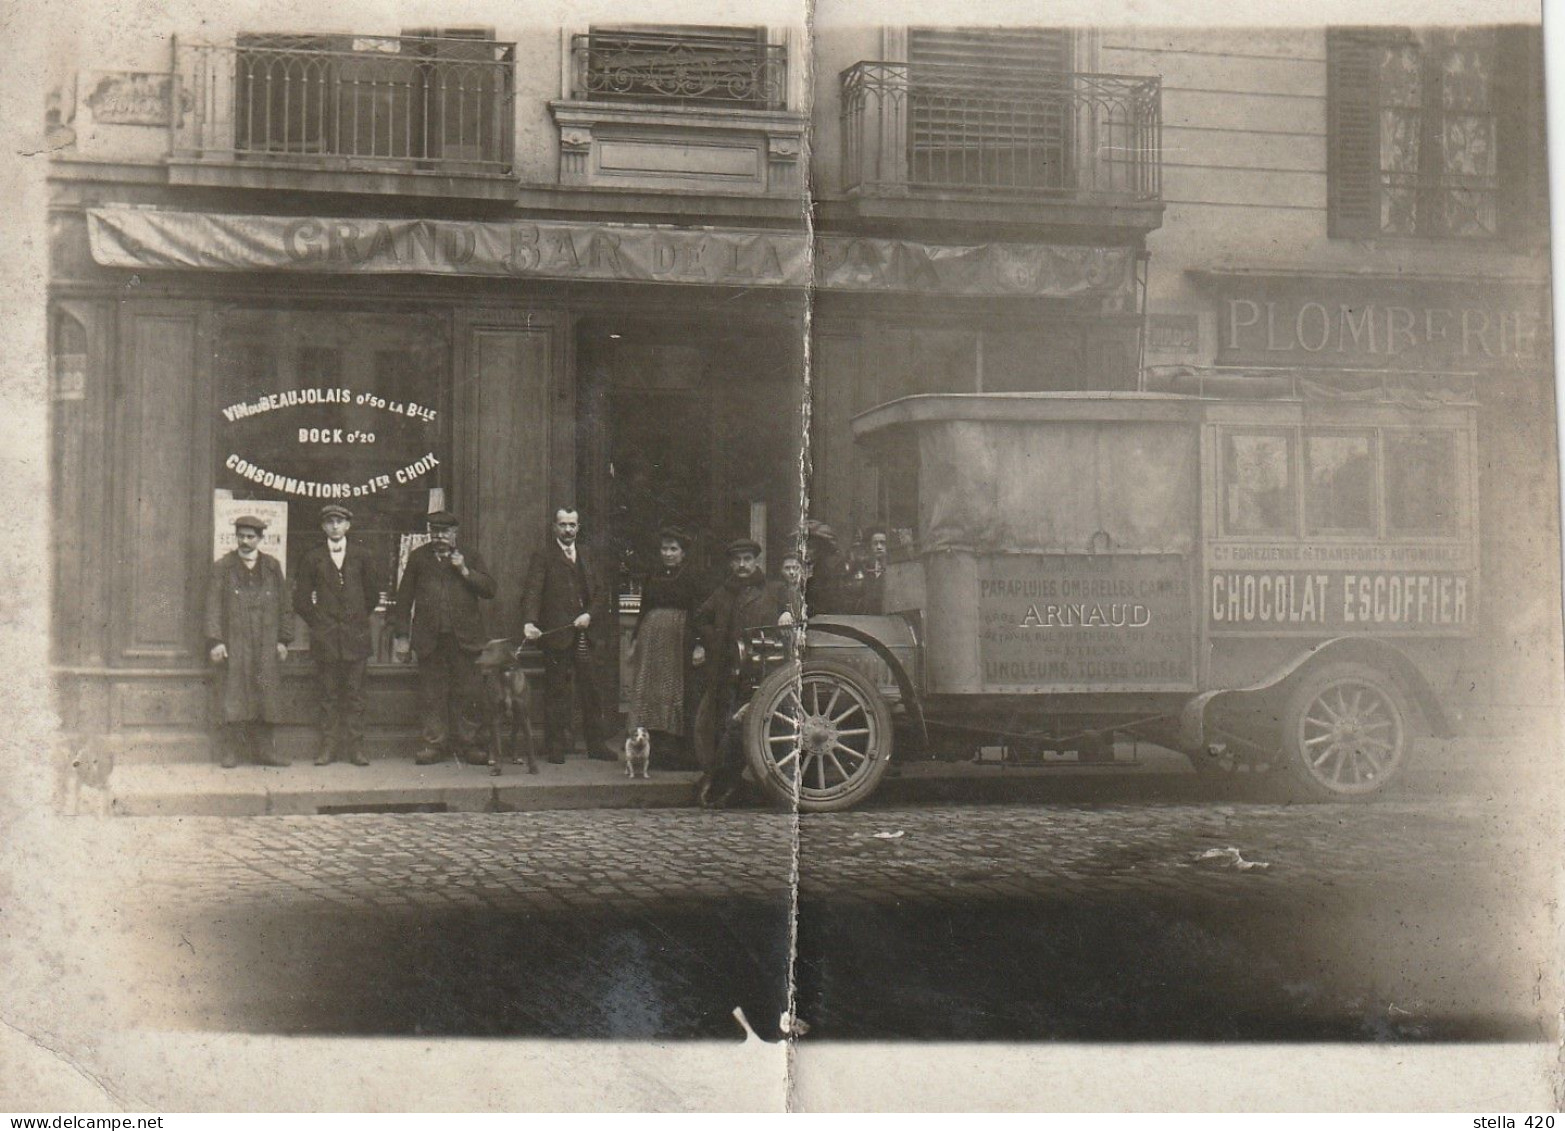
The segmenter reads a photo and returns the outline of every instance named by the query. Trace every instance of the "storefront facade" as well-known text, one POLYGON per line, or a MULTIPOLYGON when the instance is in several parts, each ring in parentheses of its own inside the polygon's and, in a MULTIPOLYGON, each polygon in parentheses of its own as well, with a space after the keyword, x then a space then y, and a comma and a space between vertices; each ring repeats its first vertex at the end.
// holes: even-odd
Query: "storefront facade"
MULTIPOLYGON (((1325 29, 1271 33, 873 27, 820 20, 808 41, 792 28, 401 29, 401 35, 326 36, 234 25, 167 48, 116 40, 56 97, 51 244, 56 659, 65 727, 159 758, 205 758, 210 680, 201 629, 203 583, 234 507, 267 508, 274 551, 292 568, 326 501, 343 501, 390 583, 429 510, 449 507, 499 580, 490 632, 516 635, 521 577, 557 503, 578 506, 608 617, 596 627, 604 690, 616 686, 623 624, 664 522, 695 531, 697 564, 716 580, 729 538, 754 536, 774 562, 808 510, 850 544, 872 525, 905 526, 895 497, 852 443, 853 416, 917 392, 1134 391, 1176 372, 1357 380, 1366 373, 1466 383, 1480 404, 1482 592, 1527 595, 1483 604, 1485 651, 1470 680, 1475 703, 1545 709, 1560 702, 1552 380, 1531 31, 1503 29, 1487 38, 1347 40, 1325 29), (1447 121, 1487 140, 1435 169, 1434 148, 1380 146, 1386 167, 1370 172, 1355 122, 1401 138, 1408 123, 1370 113, 1369 51, 1387 84, 1402 70, 1467 101, 1447 121), (339 96, 328 105, 297 84, 306 64, 339 96), (1458 92, 1452 59, 1485 78, 1458 92), (278 97, 255 95, 254 76, 271 76, 278 97)), ((370 688, 372 735, 389 752, 413 732, 412 673, 392 660, 381 616, 370 688)), ((286 668, 292 740, 305 742, 313 709, 307 634, 301 633, 286 668)))
MULTIPOLYGON (((405 166, 368 178, 301 159, 287 172, 225 152, 216 162, 177 141, 170 156, 132 162, 67 153, 55 164, 52 291, 55 368, 56 657, 66 729, 109 738, 126 758, 206 758, 212 680, 202 633, 204 579, 240 511, 260 511, 271 523, 264 547, 292 571, 319 533, 319 507, 341 501, 385 579, 386 603, 429 510, 452 509, 499 583, 488 613, 491 636, 518 636, 521 582, 557 504, 578 507, 604 613, 593 628, 605 701, 613 702, 639 581, 655 558, 658 528, 674 522, 695 533, 694 564, 716 585, 727 540, 745 534, 765 546, 770 567, 797 536, 803 504, 853 538, 885 502, 850 447, 850 416, 879 401, 926 390, 1035 388, 1037 360, 1048 357, 1058 383, 1134 387, 1145 232, 1158 215, 1150 195, 1128 211, 1045 208, 1023 223, 996 222, 992 206, 907 200, 880 217, 878 195, 840 196, 812 232, 804 224, 792 136, 804 128, 785 83, 775 106, 744 109, 555 101, 556 149, 537 156, 541 185, 497 193, 493 178, 420 180, 405 166), (645 126, 638 160, 685 162, 673 191, 602 181, 645 126), (713 139, 742 151, 757 137, 767 177, 738 187, 709 164, 713 139), (687 133, 668 141, 671 115, 687 133)), ((393 661, 386 609, 374 616, 369 738, 389 755, 411 742, 416 705, 409 666, 393 661)), ((300 623, 285 669, 287 745, 307 749, 315 710, 308 633, 300 623)), ((518 80, 515 165, 537 150, 518 80)), ((769 34, 757 56, 767 68, 792 47, 788 34, 769 34)), ((298 52, 238 37, 236 53, 298 52)))

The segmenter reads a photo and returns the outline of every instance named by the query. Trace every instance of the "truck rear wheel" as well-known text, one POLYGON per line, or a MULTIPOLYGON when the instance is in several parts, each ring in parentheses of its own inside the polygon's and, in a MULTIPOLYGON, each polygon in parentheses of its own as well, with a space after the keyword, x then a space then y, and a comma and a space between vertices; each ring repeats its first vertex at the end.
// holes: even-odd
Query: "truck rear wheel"
POLYGON ((752 772, 769 797, 778 805, 804 812, 829 812, 847 809, 871 795, 886 773, 892 750, 892 722, 889 708, 877 689, 855 669, 833 661, 807 660, 799 667, 783 666, 763 680, 752 699, 744 723, 745 752, 752 772))
POLYGON ((1336 663, 1305 673, 1292 691, 1283 718, 1282 746, 1291 777, 1308 798, 1330 801, 1364 801, 1382 792, 1402 773, 1410 747, 1407 704, 1396 682, 1379 669, 1358 663, 1336 663))

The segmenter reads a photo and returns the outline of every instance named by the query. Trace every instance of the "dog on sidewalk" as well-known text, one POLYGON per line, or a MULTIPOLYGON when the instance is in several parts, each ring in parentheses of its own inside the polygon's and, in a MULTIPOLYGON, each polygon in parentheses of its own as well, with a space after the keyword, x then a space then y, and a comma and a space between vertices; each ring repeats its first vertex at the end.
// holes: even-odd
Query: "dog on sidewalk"
POLYGON ((650 736, 646 728, 637 726, 627 737, 624 748, 624 761, 627 777, 634 779, 639 775, 643 779, 649 778, 649 768, 651 749, 650 736))
POLYGON ((531 719, 530 685, 527 675, 521 664, 520 649, 506 640, 494 640, 485 645, 476 662, 482 675, 488 721, 493 727, 489 763, 491 775, 501 774, 500 760, 504 755, 500 740, 501 734, 507 734, 511 763, 526 765, 528 774, 536 774, 535 743, 531 719))

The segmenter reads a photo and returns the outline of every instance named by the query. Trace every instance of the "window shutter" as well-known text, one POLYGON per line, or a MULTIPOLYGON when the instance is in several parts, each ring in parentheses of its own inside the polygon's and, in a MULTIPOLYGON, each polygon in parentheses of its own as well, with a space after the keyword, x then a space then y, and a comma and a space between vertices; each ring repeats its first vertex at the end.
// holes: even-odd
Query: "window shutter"
POLYGON ((1072 71, 1071 36, 1069 30, 1050 28, 914 28, 909 29, 909 59, 911 63, 951 64, 974 67, 1007 75, 1035 76, 1066 73, 1072 71))
POLYGON ((1328 73, 1327 123, 1328 137, 1328 184, 1329 206, 1328 233, 1332 238, 1366 238, 1380 233, 1380 157, 1379 40, 1374 32, 1357 29, 1329 29, 1327 35, 1328 73))
POLYGON ((1498 235, 1523 248, 1541 236, 1548 213, 1546 151, 1543 116, 1545 101, 1542 70, 1543 53, 1541 31, 1535 27, 1505 27, 1498 30, 1497 56, 1491 102, 1496 116, 1496 144, 1498 168, 1498 235))

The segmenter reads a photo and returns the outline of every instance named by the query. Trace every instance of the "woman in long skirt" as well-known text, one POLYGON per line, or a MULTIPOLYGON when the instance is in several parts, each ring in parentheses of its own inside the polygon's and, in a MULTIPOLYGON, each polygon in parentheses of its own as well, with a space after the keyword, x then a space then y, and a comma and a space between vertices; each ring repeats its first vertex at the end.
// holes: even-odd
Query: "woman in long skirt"
POLYGON ((687 691, 694 648, 691 614, 703 596, 695 572, 685 565, 691 537, 680 528, 670 527, 659 531, 661 567, 645 582, 639 618, 633 638, 633 664, 629 700, 629 727, 645 727, 652 735, 655 759, 665 767, 677 756, 692 725, 687 691))

